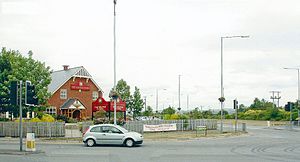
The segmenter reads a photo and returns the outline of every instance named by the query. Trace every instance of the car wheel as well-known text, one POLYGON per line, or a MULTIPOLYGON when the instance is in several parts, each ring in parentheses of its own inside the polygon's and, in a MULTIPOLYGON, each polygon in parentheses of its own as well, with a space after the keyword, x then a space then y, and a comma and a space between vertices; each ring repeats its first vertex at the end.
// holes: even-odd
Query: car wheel
POLYGON ((86 143, 88 147, 91 147, 95 145, 95 141, 92 139, 88 139, 86 143))
POLYGON ((132 139, 128 139, 125 141, 125 145, 128 147, 133 147, 134 145, 134 141, 132 139))

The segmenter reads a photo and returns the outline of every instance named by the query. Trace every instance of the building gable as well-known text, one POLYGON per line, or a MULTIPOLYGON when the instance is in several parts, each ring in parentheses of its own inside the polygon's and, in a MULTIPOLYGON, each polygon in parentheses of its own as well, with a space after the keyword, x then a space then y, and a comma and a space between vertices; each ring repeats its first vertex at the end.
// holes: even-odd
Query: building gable
POLYGON ((52 72, 51 74, 51 78, 52 80, 48 87, 48 93, 49 91, 52 95, 53 94, 63 85, 69 80, 73 77, 74 78, 78 77, 81 78, 86 78, 91 80, 95 85, 98 89, 98 90, 102 92, 101 88, 97 85, 97 83, 93 80, 91 75, 88 72, 83 66, 79 66, 81 67, 70 68, 70 69, 67 68, 63 70, 57 71, 52 72))

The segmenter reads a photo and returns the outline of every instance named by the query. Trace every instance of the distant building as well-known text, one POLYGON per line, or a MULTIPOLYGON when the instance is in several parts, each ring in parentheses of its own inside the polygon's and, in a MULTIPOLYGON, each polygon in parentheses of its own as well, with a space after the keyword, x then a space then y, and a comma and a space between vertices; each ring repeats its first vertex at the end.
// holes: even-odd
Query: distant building
POLYGON ((50 92, 51 96, 48 102, 50 106, 45 110, 49 114, 58 114, 64 115, 70 118, 82 119, 91 118, 92 116, 92 102, 96 100, 98 97, 102 97, 103 92, 101 89, 93 79, 86 69, 82 66, 73 68, 69 68, 67 65, 63 65, 64 69, 63 70, 55 71, 51 73, 51 77, 52 81, 48 87, 48 92, 50 92))

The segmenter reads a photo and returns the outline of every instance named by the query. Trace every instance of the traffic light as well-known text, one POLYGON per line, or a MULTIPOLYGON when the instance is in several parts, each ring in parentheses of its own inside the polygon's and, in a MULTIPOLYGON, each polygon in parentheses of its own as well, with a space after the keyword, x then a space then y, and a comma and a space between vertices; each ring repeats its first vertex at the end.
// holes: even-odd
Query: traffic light
POLYGON ((235 100, 233 100, 233 104, 234 106, 233 107, 234 109, 238 109, 238 102, 235 98, 235 100))
POLYGON ((293 107, 294 106, 292 102, 288 102, 287 105, 287 107, 286 107, 289 112, 293 107))
POLYGON ((10 104, 13 105, 18 105, 18 82, 16 81, 12 81, 10 87, 10 104))
POLYGON ((24 104, 29 105, 38 105, 38 100, 35 89, 35 86, 30 83, 31 82, 26 81, 26 91, 25 98, 26 96, 25 101, 26 103, 24 104))

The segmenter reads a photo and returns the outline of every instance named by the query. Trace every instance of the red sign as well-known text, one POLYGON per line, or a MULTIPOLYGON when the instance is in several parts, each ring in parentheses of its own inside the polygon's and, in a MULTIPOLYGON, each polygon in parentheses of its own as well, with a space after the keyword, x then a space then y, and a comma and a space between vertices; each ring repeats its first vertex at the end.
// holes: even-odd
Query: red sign
MULTIPOLYGON (((110 102, 109 100, 108 102, 104 100, 105 99, 99 97, 97 100, 92 103, 92 111, 95 112, 100 110, 101 109, 102 109, 107 112, 109 111, 112 112, 114 111, 114 102, 112 101, 110 102)), ((121 100, 119 100, 116 105, 116 111, 119 112, 125 112, 126 110, 126 103, 121 100)))
POLYGON ((82 82, 78 82, 76 83, 72 83, 70 88, 72 89, 70 90, 76 90, 89 91, 90 90, 90 86, 86 85, 85 86, 82 82))
MULTIPOLYGON (((126 103, 122 101, 120 101, 116 103, 116 111, 119 112, 121 111, 122 112, 126 111, 126 103)), ((111 101, 110 104, 110 111, 112 111, 113 113, 114 109, 114 101, 111 101)))

